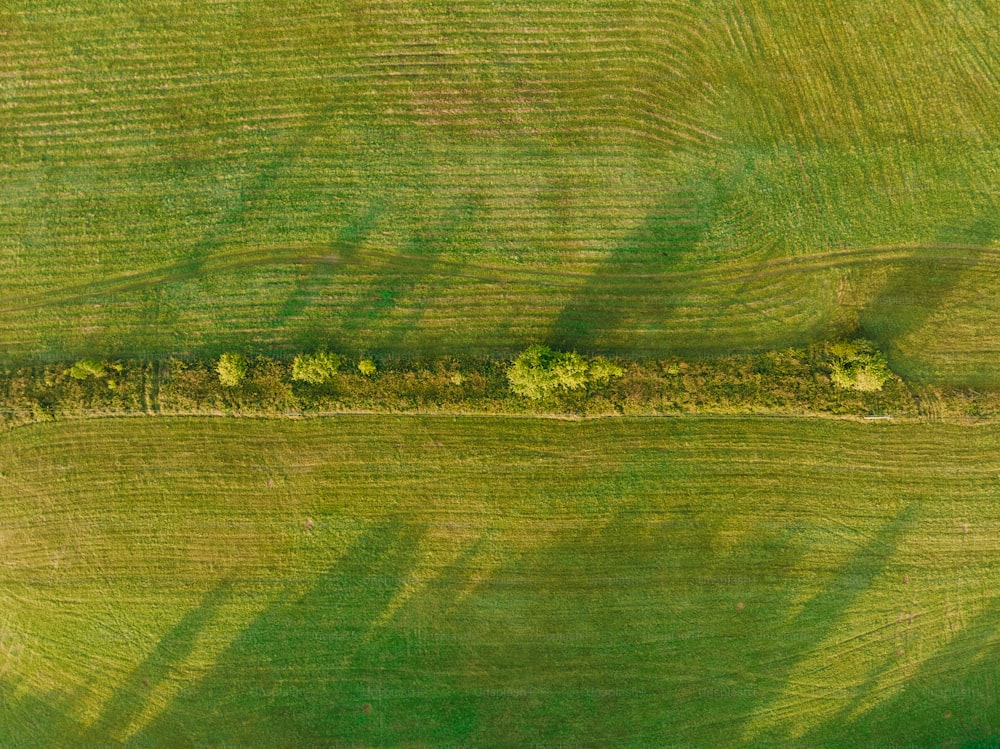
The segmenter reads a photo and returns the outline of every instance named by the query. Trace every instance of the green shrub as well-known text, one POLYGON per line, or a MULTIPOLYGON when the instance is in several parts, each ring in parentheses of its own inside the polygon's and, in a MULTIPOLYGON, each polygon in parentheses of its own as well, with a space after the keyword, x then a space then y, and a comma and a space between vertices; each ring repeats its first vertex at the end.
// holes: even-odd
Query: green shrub
POLYGON ((590 362, 588 369, 588 374, 591 381, 602 383, 607 382, 610 378, 623 376, 624 372, 622 368, 602 357, 599 357, 590 362))
POLYGON ((358 363, 358 368, 361 373, 366 376, 370 376, 377 371, 377 367, 374 361, 369 358, 364 358, 358 363))
POLYGON ((557 386, 556 378, 552 372, 552 368, 556 354, 550 348, 540 345, 533 345, 520 354, 513 362, 507 370, 507 378, 511 388, 516 394, 535 399, 540 399, 557 386))
POLYGON ((533 399, 539 399, 557 389, 575 390, 585 387, 588 381, 588 364, 582 356, 575 352, 566 353, 556 352, 545 346, 533 345, 520 354, 507 369, 507 379, 514 393, 533 399))
POLYGON ((292 379, 318 385, 328 381, 334 377, 341 363, 341 357, 335 354, 323 352, 319 352, 312 354, 301 354, 294 357, 292 368, 292 379))
POLYGON ((223 353, 220 357, 216 367, 220 383, 224 386, 229 387, 237 387, 245 378, 248 371, 248 366, 246 358, 243 355, 235 353, 223 353))
POLYGON ((553 364, 552 371, 556 379, 558 386, 571 391, 585 387, 588 382, 588 363, 581 355, 575 352, 558 354, 553 364))
POLYGON ((830 344, 826 349, 832 358, 831 367, 831 380, 838 388, 866 392, 873 392, 881 390, 885 382, 891 378, 892 374, 885 356, 869 342, 861 339, 853 341, 843 341, 830 344))
POLYGON ((67 370, 67 374, 71 377, 78 380, 84 380, 90 378, 95 378, 102 377, 105 372, 105 366, 103 362, 92 359, 82 359, 74 364, 67 370))

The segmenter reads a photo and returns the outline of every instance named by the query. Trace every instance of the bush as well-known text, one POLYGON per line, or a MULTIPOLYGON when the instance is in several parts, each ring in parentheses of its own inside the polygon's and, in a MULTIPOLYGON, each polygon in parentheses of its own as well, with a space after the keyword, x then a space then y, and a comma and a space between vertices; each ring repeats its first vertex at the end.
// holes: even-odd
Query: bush
POLYGON ((369 358, 363 358, 358 365, 358 369, 364 376, 370 376, 377 371, 377 367, 373 360, 369 358))
POLYGON ((509 367, 506 374, 511 388, 516 394, 535 399, 540 399, 557 386, 557 382, 551 370, 555 356, 554 352, 547 347, 539 345, 533 345, 520 354, 509 367))
POLYGON ((607 382, 610 378, 623 376, 624 372, 621 367, 607 360, 602 357, 598 357, 591 362, 588 368, 588 374, 591 381, 602 383, 607 382))
POLYGON ((333 378, 341 363, 341 357, 335 354, 323 352, 319 352, 312 354, 301 354, 294 357, 292 368, 292 379, 315 385, 321 384, 333 378))
POLYGON ((585 387, 588 382, 588 363, 581 355, 575 352, 558 354, 552 366, 552 371, 559 386, 568 390, 575 390, 585 387))
POLYGON ((243 355, 234 353, 223 353, 220 357, 216 367, 220 383, 224 386, 229 387, 237 387, 245 378, 248 371, 248 366, 246 358, 243 355))
POLYGON ((74 364, 67 370, 67 374, 71 377, 78 380, 84 380, 90 378, 95 378, 102 377, 105 372, 105 367, 104 363, 93 359, 82 359, 74 364))
POLYGON ((885 356, 869 342, 860 340, 837 342, 829 345, 827 350, 832 359, 830 380, 839 388, 865 392, 873 392, 881 390, 885 382, 891 378, 892 374, 885 356))
POLYGON ((515 393, 533 399, 539 399, 556 389, 576 390, 585 387, 588 381, 588 364, 582 356, 575 352, 567 353, 555 352, 546 346, 532 345, 516 358, 507 370, 507 378, 511 388, 515 393))

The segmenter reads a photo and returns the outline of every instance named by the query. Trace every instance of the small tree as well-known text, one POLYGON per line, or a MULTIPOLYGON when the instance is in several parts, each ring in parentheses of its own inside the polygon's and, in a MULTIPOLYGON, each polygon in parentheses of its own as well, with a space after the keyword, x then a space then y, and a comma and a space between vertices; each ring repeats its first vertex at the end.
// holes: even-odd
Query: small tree
POLYGON ((84 380, 90 378, 97 378, 103 376, 105 372, 105 366, 103 362, 93 359, 82 359, 74 364, 67 370, 67 374, 71 377, 78 380, 84 380))
POLYGON ((553 365, 556 354, 546 346, 538 345, 532 345, 519 355, 507 370, 507 377, 512 390, 517 394, 534 399, 540 399, 557 386, 557 381, 551 370, 553 365))
POLYGON ((588 364, 582 356, 575 352, 566 353, 556 352, 545 346, 535 344, 529 347, 517 357, 507 370, 507 377, 512 390, 517 394, 534 399, 539 399, 558 388, 573 390, 585 387, 588 380, 588 364))
POLYGON ((885 356, 875 346, 866 340, 859 339, 854 341, 843 341, 830 344, 826 349, 833 359, 831 366, 831 380, 838 388, 867 392, 880 391, 885 383, 893 376, 885 356))
POLYGON ((229 387, 237 387, 245 378, 248 371, 248 366, 246 358, 243 355, 235 353, 223 353, 220 357, 216 368, 219 378, 220 383, 224 386, 229 387))
POLYGON ((370 358, 363 358, 358 364, 358 370, 365 376, 371 376, 377 371, 377 367, 374 361, 370 358))
POLYGON ((585 387, 588 381, 588 363, 580 354, 574 352, 558 354, 552 366, 553 374, 559 386, 568 390, 575 390, 585 387))
POLYGON ((333 378, 341 363, 341 357, 335 354, 323 352, 319 352, 312 354, 301 354, 294 357, 292 369, 292 379, 316 385, 321 384, 333 378))

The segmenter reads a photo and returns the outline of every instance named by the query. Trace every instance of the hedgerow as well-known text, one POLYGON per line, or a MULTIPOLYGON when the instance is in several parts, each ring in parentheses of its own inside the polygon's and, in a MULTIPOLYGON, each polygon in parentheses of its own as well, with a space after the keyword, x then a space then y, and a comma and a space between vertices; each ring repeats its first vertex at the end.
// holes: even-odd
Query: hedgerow
POLYGON ((877 358, 869 344, 850 342, 848 346, 825 343, 803 348, 689 361, 680 358, 633 360, 593 357, 532 346, 511 360, 469 357, 380 358, 376 377, 363 373, 365 359, 349 362, 337 354, 302 354, 288 359, 234 354, 237 376, 223 380, 219 360, 171 359, 160 362, 133 360, 104 362, 83 380, 73 376, 80 362, 0 370, 0 424, 8 426, 50 419, 96 415, 161 414, 220 414, 273 416, 303 416, 342 412, 384 412, 587 415, 755 414, 848 416, 889 415, 898 418, 922 418, 933 403, 933 417, 979 419, 1000 417, 1000 393, 906 383, 887 369, 880 369, 881 390, 844 387, 838 380, 852 351, 870 359, 877 358))

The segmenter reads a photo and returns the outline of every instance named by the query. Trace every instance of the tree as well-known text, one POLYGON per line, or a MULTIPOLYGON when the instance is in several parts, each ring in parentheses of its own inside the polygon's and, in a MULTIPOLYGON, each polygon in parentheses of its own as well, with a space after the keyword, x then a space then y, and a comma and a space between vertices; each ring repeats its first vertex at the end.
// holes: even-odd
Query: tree
POLYGON ((248 369, 247 359, 242 355, 235 353, 223 353, 220 357, 216 368, 219 378, 220 383, 224 386, 229 387, 235 387, 239 385, 247 375, 248 369))
POLYGON ((507 370, 507 378, 514 393, 538 400, 558 388, 573 390, 585 387, 588 380, 588 366, 586 360, 576 352, 567 353, 555 352, 548 347, 536 344, 529 347, 516 358, 507 370))
POLYGON ((585 387, 588 381, 588 363, 581 355, 575 352, 558 354, 552 366, 552 371, 558 385, 568 390, 575 390, 585 387))
POLYGON ((517 394, 534 399, 540 399, 557 386, 556 380, 551 370, 555 355, 553 351, 547 347, 540 345, 533 345, 520 354, 509 367, 506 374, 512 390, 517 394))
POLYGON ((74 364, 67 370, 67 374, 71 377, 78 380, 84 380, 90 378, 97 378, 103 376, 105 372, 105 366, 103 362, 92 359, 82 359, 74 364))
POLYGON ((827 348, 828 354, 832 357, 831 370, 831 380, 838 388, 867 392, 880 391, 885 383, 893 376, 884 354, 868 341, 859 339, 852 341, 843 341, 830 344, 827 348))
POLYGON ((321 384, 333 378, 341 363, 341 357, 336 354, 319 352, 312 354, 300 354, 295 356, 292 367, 292 379, 309 383, 315 385, 321 384))
POLYGON ((365 376, 370 376, 377 371, 377 367, 374 361, 370 358, 363 358, 358 364, 359 371, 365 376))

